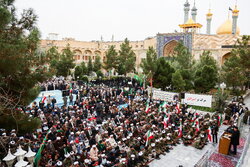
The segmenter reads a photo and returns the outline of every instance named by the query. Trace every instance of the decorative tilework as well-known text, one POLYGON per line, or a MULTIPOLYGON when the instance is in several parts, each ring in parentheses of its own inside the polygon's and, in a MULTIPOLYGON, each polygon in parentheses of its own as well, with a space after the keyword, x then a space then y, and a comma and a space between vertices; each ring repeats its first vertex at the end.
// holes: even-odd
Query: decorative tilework
POLYGON ((189 50, 191 53, 192 49, 192 41, 193 37, 192 33, 176 33, 172 34, 157 34, 157 51, 158 57, 162 57, 163 56, 163 52, 164 46, 168 43, 173 40, 180 41, 182 41, 185 47, 186 46, 189 50))

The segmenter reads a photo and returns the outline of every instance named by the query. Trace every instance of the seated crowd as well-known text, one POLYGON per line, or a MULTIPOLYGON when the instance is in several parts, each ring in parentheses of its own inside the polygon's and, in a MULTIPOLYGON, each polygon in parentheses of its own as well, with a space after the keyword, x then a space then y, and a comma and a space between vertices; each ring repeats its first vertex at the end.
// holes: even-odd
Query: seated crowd
POLYGON ((42 122, 41 128, 31 134, 27 134, 23 136, 17 136, 15 130, 8 132, 3 129, 0 133, 2 142, 14 152, 16 148, 20 145, 27 151, 29 145, 34 152, 38 151, 43 141, 46 140, 45 145, 42 151, 42 156, 39 162, 39 166, 48 167, 53 167, 57 166, 70 167, 78 166, 87 167, 93 166, 106 167, 116 166, 120 167, 139 167, 146 166, 154 159, 160 159, 160 155, 164 155, 170 151, 176 144, 192 145, 199 149, 203 148, 211 138, 211 127, 218 127, 213 133, 217 133, 220 122, 218 115, 214 115, 198 113, 191 109, 186 105, 181 105, 177 100, 166 102, 150 99, 147 92, 134 82, 130 87, 133 91, 123 91, 126 85, 120 84, 118 89, 110 86, 111 81, 108 83, 96 83, 90 86, 88 85, 74 86, 77 90, 78 94, 74 100, 73 105, 59 107, 55 105, 45 105, 39 106, 34 103, 32 107, 28 107, 24 112, 28 113, 33 117, 39 117, 42 122), (149 108, 146 107, 148 103, 149 108))

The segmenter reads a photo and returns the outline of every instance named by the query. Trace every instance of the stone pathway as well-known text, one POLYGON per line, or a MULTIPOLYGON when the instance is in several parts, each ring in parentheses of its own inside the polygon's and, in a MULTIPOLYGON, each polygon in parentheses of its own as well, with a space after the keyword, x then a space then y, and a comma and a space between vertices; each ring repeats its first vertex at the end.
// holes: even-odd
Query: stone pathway
MULTIPOLYGON (((242 167, 250 167, 250 158, 249 160, 250 154, 250 147, 249 147, 243 162, 242 167)), ((250 96, 246 97, 246 99, 244 101, 244 102, 247 108, 248 107, 250 110, 250 96)))

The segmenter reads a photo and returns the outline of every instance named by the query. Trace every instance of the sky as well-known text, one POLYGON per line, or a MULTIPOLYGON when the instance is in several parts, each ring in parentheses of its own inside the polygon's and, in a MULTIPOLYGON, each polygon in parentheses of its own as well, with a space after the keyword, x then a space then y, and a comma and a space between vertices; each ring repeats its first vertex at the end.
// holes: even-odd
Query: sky
MULTIPOLYGON (((49 33, 55 33, 59 34, 58 39, 65 38, 75 38, 76 40, 85 41, 100 40, 102 35, 104 41, 111 41, 113 35, 115 41, 127 39, 134 41, 143 40, 148 37, 156 36, 157 33, 171 33, 175 31, 181 31, 178 25, 184 23, 184 16, 183 5, 186 0, 16 0, 15 5, 16 6, 18 15, 25 9, 32 8, 38 17, 37 26, 41 32, 42 39, 46 39, 49 33)), ((211 33, 215 34, 217 29, 228 17, 229 7, 234 8, 237 0, 196 0, 196 6, 198 10, 197 19, 195 20, 203 25, 200 33, 206 33, 206 15, 210 5, 213 15, 211 33)), ((238 0, 237 4, 239 11, 238 25, 241 35, 246 34, 250 35, 250 9, 250 0, 238 0)), ((193 6, 195 0, 189 0, 191 7, 193 6)))

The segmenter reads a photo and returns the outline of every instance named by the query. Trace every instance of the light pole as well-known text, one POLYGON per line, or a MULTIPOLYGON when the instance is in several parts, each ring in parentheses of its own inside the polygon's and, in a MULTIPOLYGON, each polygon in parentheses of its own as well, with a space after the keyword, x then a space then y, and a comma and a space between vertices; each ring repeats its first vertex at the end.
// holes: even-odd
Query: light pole
POLYGON ((15 160, 16 156, 12 155, 10 151, 10 150, 9 148, 8 153, 6 157, 5 156, 3 160, 5 161, 8 167, 11 167, 15 160))
POLYGON ((25 158, 26 156, 31 166, 33 166, 34 158, 36 154, 36 153, 31 150, 30 146, 29 145, 28 153, 25 154, 25 158))

